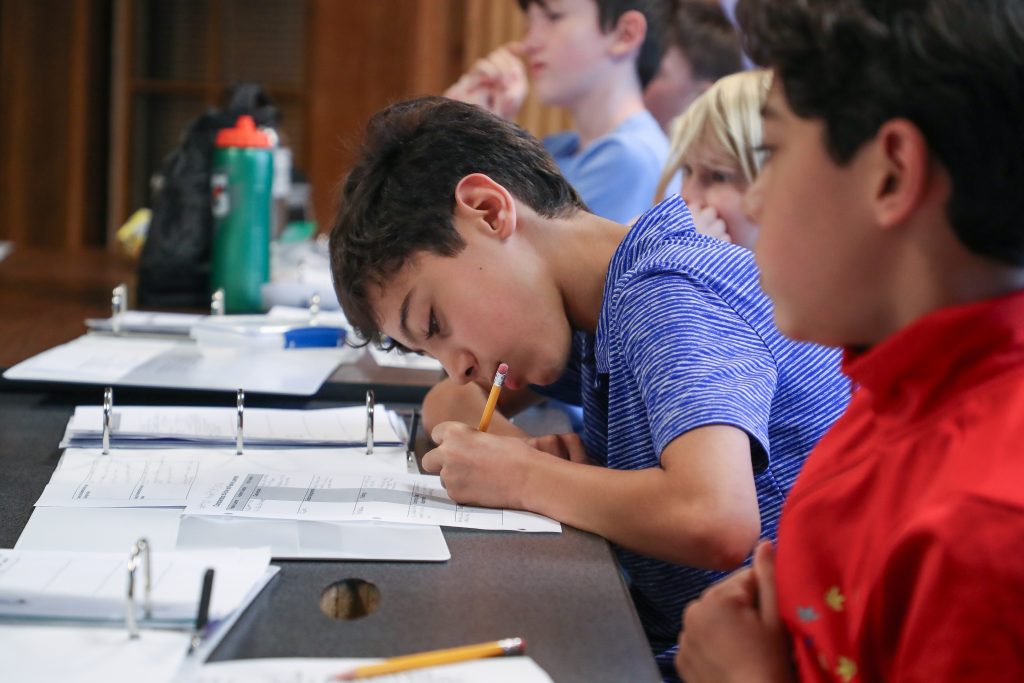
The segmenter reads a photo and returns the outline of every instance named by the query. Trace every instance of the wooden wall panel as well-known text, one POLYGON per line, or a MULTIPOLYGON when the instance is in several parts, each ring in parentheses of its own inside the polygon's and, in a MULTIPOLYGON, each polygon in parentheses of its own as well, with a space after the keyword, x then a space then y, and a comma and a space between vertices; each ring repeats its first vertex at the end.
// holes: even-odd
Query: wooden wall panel
POLYGON ((306 169, 312 182, 316 217, 321 231, 327 231, 333 218, 338 185, 351 163, 368 118, 383 106, 418 94, 439 93, 459 76, 463 57, 461 39, 464 0, 374 0, 370 2, 336 2, 332 0, 312 0, 310 18, 307 128, 311 141, 306 169))
POLYGON ((61 0, 0 0, 0 149, 0 237, 20 244, 71 249, 101 242, 105 198, 97 180, 104 176, 106 139, 104 128, 105 91, 102 74, 108 66, 101 59, 105 53, 104 28, 108 21, 106 0, 83 0, 71 4, 61 0))

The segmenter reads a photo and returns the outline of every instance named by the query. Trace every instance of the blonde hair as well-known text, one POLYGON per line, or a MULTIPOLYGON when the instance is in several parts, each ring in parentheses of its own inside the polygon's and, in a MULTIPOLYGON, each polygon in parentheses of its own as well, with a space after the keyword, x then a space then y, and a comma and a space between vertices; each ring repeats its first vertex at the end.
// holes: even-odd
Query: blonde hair
POLYGON ((771 71, 760 69, 737 73, 721 78, 703 93, 681 114, 673 121, 669 158, 660 178, 655 197, 655 202, 663 198, 668 184, 681 169, 683 158, 695 145, 712 141, 737 162, 747 184, 754 182, 761 169, 761 155, 754 150, 762 144, 763 134, 761 111, 771 80, 771 71))

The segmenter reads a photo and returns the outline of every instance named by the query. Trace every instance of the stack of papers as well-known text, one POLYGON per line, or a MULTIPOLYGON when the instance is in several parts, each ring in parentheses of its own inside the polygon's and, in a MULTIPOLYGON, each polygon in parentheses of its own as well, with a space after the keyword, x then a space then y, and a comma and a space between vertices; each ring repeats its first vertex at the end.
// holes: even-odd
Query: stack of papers
MULTIPOLYGON (((238 409, 210 407, 114 407, 112 412, 110 442, 113 447, 156 448, 191 446, 235 446, 238 409)), ((296 410, 249 408, 244 410, 244 443, 246 447, 348 447, 366 444, 366 408, 358 407, 311 410, 296 410)), ((103 410, 98 406, 78 406, 67 428, 61 447, 96 448, 102 445, 103 410)), ((401 424, 401 419, 382 404, 375 408, 373 438, 375 446, 399 446, 404 440, 395 423, 401 424)))
POLYGON ((238 468, 285 474, 294 474, 311 468, 327 471, 366 471, 404 473, 408 468, 406 451, 399 447, 382 447, 367 455, 364 448, 332 449, 248 449, 240 456, 232 449, 116 449, 105 455, 100 449, 67 449, 40 497, 34 504, 38 507, 97 507, 120 508, 183 507, 201 482, 219 481, 238 468))
MULTIPOLYGON (((119 326, 121 331, 126 333, 168 335, 188 337, 192 326, 205 316, 198 314, 152 312, 130 310, 120 314, 119 326)), ((91 318, 85 320, 86 327, 91 330, 113 332, 113 318, 91 318)))
MULTIPOLYGON (((210 663, 201 667, 194 678, 188 679, 190 683, 321 683, 356 667, 381 661, 373 659, 289 658, 275 658, 210 663)), ((478 660, 405 671, 400 673, 372 678, 377 683, 552 683, 552 679, 530 657, 515 656, 478 660)))
POLYGON ((348 348, 254 349, 243 347, 201 347, 191 341, 148 337, 123 337, 104 334, 89 334, 48 350, 10 368, 3 375, 6 379, 71 383, 213 390, 235 391, 240 388, 248 392, 309 396, 315 394, 340 363, 353 362, 360 357, 362 350, 348 348))

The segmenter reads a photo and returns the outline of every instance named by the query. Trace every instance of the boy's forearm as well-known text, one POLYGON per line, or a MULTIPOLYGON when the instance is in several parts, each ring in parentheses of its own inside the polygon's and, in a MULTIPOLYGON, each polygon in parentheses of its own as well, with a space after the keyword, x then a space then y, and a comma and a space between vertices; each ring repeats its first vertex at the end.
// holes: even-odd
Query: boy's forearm
POLYGON ((520 497, 524 508, 600 535, 623 547, 648 556, 679 564, 722 571, 736 568, 748 555, 757 537, 756 533, 748 540, 743 532, 733 540, 728 538, 735 528, 743 529, 744 524, 734 525, 723 519, 700 497, 687 498, 661 467, 625 471, 575 463, 551 457, 538 458, 528 464, 520 497))

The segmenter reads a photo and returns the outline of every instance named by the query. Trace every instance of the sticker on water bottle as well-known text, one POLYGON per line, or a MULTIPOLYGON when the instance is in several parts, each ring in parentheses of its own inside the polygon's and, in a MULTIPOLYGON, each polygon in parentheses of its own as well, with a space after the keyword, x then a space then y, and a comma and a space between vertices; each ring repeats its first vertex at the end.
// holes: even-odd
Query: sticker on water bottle
POLYGON ((226 174, 213 174, 211 177, 211 203, 212 215, 217 218, 222 218, 228 215, 230 211, 230 203, 229 194, 227 190, 228 183, 226 174))

